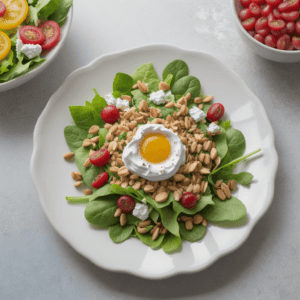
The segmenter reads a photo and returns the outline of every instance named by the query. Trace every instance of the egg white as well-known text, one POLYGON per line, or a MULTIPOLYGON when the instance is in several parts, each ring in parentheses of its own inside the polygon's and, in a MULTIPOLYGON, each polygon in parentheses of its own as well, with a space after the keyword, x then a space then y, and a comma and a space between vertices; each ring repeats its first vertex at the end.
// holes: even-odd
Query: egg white
POLYGON ((181 165, 185 163, 186 157, 186 147, 182 143, 179 137, 173 131, 166 128, 162 125, 158 124, 146 124, 139 127, 136 133, 130 143, 123 149, 122 159, 126 167, 131 173, 139 175, 141 177, 151 181, 160 181, 165 180, 170 178, 177 172, 181 165), (162 134, 169 140, 171 148, 171 153, 167 159, 161 163, 156 164, 150 163, 143 158, 140 153, 140 146, 145 135, 149 134, 152 133, 157 133, 162 134))

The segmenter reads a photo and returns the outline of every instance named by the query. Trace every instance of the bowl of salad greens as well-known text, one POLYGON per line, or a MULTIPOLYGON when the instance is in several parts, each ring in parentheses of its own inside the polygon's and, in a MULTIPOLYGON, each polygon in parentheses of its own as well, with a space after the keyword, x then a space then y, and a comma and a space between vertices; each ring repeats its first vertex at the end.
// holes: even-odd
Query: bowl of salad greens
MULTIPOLYGON (((272 201, 278 160, 274 144, 274 133, 263 105, 240 78, 211 55, 198 51, 189 51, 165 45, 151 45, 100 57, 70 75, 59 90, 52 96, 36 125, 34 133, 34 148, 31 161, 31 174, 46 216, 57 231, 77 251, 97 265, 106 269, 133 274, 141 277, 154 279, 170 277, 176 274, 200 271, 206 268, 222 256, 235 250, 245 241, 257 222, 267 210, 272 201), (176 201, 172 190, 166 201, 158 203, 153 193, 123 185, 120 180, 113 180, 115 169, 111 167, 84 166, 91 150, 82 144, 88 139, 96 140, 95 150, 104 146, 109 126, 100 118, 101 112, 114 97, 131 96, 130 109, 139 110, 143 98, 152 109, 160 107, 161 117, 150 117, 150 122, 156 118, 167 119, 170 114, 177 114, 180 109, 175 106, 166 108, 150 102, 150 94, 155 93, 161 80, 170 83, 169 103, 176 102, 188 95, 188 109, 193 109, 198 97, 214 94, 214 102, 223 103, 226 112, 219 122, 220 132, 213 138, 221 160, 220 166, 213 162, 215 170, 203 177, 205 191, 201 191, 200 199, 194 208, 183 207, 182 201, 176 201), (126 215, 127 225, 116 214, 120 195, 131 196, 136 205, 148 205, 150 227, 140 230, 141 217, 126 215), (233 179, 238 183, 238 189, 233 189, 227 199, 220 199, 217 183, 220 179, 224 184, 233 179), (91 184, 95 176, 106 170, 110 178, 105 185, 95 188, 91 184), (186 228, 185 220, 200 214, 209 222, 194 224, 193 228, 186 228), (159 222, 167 229, 156 238, 151 237, 150 232, 159 222), (82 187, 74 187, 74 171, 82 174, 82 187), (149 90, 131 89, 138 81, 145 83, 149 90), (63 158, 63 154, 72 151, 75 157, 68 161, 63 158), (89 128, 95 125, 100 127, 99 132, 89 133, 89 128), (247 157, 246 153, 254 154, 259 147, 262 151, 254 156, 247 157), (92 194, 83 195, 83 189, 91 189, 92 194)), ((210 121, 196 125, 206 137, 210 121)), ((201 107, 206 114, 213 103, 207 102, 201 107)), ((183 171, 184 180, 192 180, 193 175, 183 171)), ((123 132, 119 140, 127 139, 123 132)))
POLYGON ((66 39, 71 25, 73 10, 72 6, 73 0, 50 0, 46 1, 38 0, 1 0, 1 3, 5 6, 6 10, 4 15, 0 17, 0 92, 14 88, 25 83, 43 71, 56 57, 63 45, 66 39), (11 14, 12 10, 15 13, 11 14))

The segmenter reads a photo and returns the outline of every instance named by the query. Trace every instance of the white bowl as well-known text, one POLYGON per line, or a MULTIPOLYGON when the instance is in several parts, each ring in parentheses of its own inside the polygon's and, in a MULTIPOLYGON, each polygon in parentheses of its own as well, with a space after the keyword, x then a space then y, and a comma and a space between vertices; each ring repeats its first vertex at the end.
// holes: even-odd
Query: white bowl
POLYGON ((235 250, 245 241, 257 222, 269 208, 273 197, 275 176, 278 164, 278 159, 274 144, 274 133, 265 110, 261 102, 241 79, 216 58, 204 52, 186 50, 166 45, 149 45, 100 57, 69 75, 58 90, 51 98, 38 120, 34 132, 34 146, 30 168, 32 178, 38 193, 43 210, 54 228, 74 249, 97 265, 109 270, 128 273, 141 277, 154 279, 170 277, 176 274, 194 272, 205 269, 222 256, 235 250), (91 100, 94 96, 93 87, 102 95, 111 92, 113 79, 117 72, 133 73, 137 67, 146 62, 152 62, 158 74, 161 75, 164 67, 174 59, 182 59, 189 65, 190 74, 200 78, 203 93, 214 94, 214 102, 222 102, 226 108, 225 119, 229 118, 233 127, 242 131, 246 140, 246 154, 261 147, 263 154, 247 164, 241 163, 238 167, 239 171, 249 171, 255 176, 250 188, 240 186, 234 195, 242 200, 247 208, 248 221, 246 225, 238 228, 226 228, 209 225, 206 235, 203 240, 195 243, 184 242, 181 252, 171 255, 166 254, 162 249, 154 251, 139 240, 132 238, 120 244, 114 244, 109 237, 108 230, 99 230, 90 225, 83 216, 86 204, 72 205, 65 200, 65 196, 79 196, 83 193, 74 187, 71 172, 77 170, 75 163, 67 162, 62 157, 64 153, 69 152, 63 133, 64 127, 73 123, 69 110, 69 105, 84 105, 86 100, 91 100))
POLYGON ((255 53, 267 59, 278 62, 287 63, 294 63, 300 61, 300 50, 294 50, 290 51, 284 50, 280 50, 266 46, 266 45, 259 42, 255 39, 244 29, 238 16, 238 15, 242 8, 240 0, 230 0, 231 9, 239 34, 242 39, 251 50, 255 53))
POLYGON ((55 58, 61 49, 64 44, 70 29, 72 20, 73 12, 73 5, 72 5, 69 10, 66 21, 65 22, 61 28, 61 37, 59 42, 53 50, 45 55, 43 58, 47 59, 41 65, 19 77, 13 79, 7 82, 1 83, 0 84, 0 92, 15 88, 27 82, 39 74, 49 66, 50 64, 55 58))

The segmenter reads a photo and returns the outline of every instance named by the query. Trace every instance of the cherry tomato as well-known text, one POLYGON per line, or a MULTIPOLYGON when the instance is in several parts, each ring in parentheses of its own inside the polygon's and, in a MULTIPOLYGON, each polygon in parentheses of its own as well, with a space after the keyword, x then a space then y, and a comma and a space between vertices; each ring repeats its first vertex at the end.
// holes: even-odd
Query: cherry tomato
POLYGON ((286 25, 287 31, 289 34, 293 33, 295 29, 295 23, 293 22, 288 22, 286 25))
POLYGON ((43 31, 45 38, 45 39, 42 45, 41 44, 42 48, 43 51, 51 48, 57 44, 60 38, 61 33, 59 25, 54 21, 47 21, 38 27, 43 31))
POLYGON ((255 34, 254 36, 254 40, 255 39, 260 42, 263 43, 264 43, 264 37, 259 34, 255 34))
POLYGON ((110 158, 110 155, 108 150, 106 149, 101 149, 93 153, 90 157, 90 162, 94 165, 99 167, 101 166, 105 166, 108 162, 110 158))
POLYGON ((298 19, 299 15, 299 11, 294 11, 290 12, 282 12, 281 14, 282 18, 288 21, 296 21, 294 20, 298 19))
POLYGON ((300 50, 300 37, 294 36, 292 38, 292 45, 296 48, 294 49, 300 50))
POLYGON ((278 6, 278 10, 281 12, 294 11, 299 10, 299 4, 300 0, 288 0, 284 2, 283 2, 278 6))
POLYGON ((277 41, 277 45, 276 43, 277 49, 281 50, 285 50, 287 45, 287 35, 286 34, 282 35, 277 41))
POLYGON ((252 17, 242 22, 242 26, 248 31, 252 29, 254 29, 256 21, 255 17, 252 17))
POLYGON ((37 44, 42 45, 43 41, 44 43, 45 37, 43 32, 41 29, 34 26, 22 26, 19 30, 19 34, 20 38, 24 44, 37 44))
POLYGON ((271 5, 267 4, 262 10, 262 16, 263 16, 267 17, 271 12, 272 14, 272 10, 273 10, 271 5))
POLYGON ((185 192, 187 193, 184 193, 180 200, 180 201, 182 205, 183 206, 188 209, 192 209, 196 206, 197 202, 197 198, 195 194, 190 192, 185 192))
POLYGON ((134 202, 133 198, 127 195, 123 195, 118 198, 117 203, 116 203, 118 208, 120 208, 123 213, 129 213, 133 211, 135 206, 135 202, 134 202))
POLYGON ((300 35, 300 21, 297 21, 295 25, 295 29, 298 34, 300 35))
POLYGON ((241 3, 243 7, 248 8, 249 6, 252 2, 252 0, 241 0, 241 3))
POLYGON ((261 6, 262 5, 266 3, 266 1, 264 0, 252 0, 252 3, 254 3, 261 6))
POLYGON ((109 177, 108 173, 107 172, 103 172, 103 173, 98 174, 95 178, 92 183, 92 187, 96 188, 97 189, 101 187, 108 181, 109 177))
POLYGON ((258 34, 264 37, 268 35, 270 33, 270 29, 271 28, 267 27, 260 30, 257 30, 257 34, 258 34))
POLYGON ((256 21, 255 28, 256 31, 266 28, 268 25, 268 21, 266 17, 262 17, 260 18, 256 21))
POLYGON ((270 29, 277 31, 281 31, 284 27, 285 29, 285 22, 282 20, 276 20, 274 21, 268 22, 268 27, 269 25, 270 29))
POLYGON ((117 122, 117 121, 120 117, 120 113, 116 106, 112 105, 109 105, 102 109, 101 114, 102 119, 107 123, 113 124, 113 123, 117 122))
POLYGON ((277 19, 281 19, 282 17, 281 18, 281 14, 275 7, 273 10, 273 14, 276 20, 277 19))
POLYGON ((270 34, 266 36, 265 39, 265 44, 270 47, 275 48, 276 46, 277 41, 275 37, 271 34, 270 34))
POLYGON ((294 50, 295 49, 292 43, 292 41, 288 42, 287 45, 286 50, 294 50))
POLYGON ((248 19, 252 17, 253 16, 249 9, 248 8, 244 8, 246 9, 241 10, 239 16, 240 20, 243 21, 248 19))
POLYGON ((249 5, 249 9, 253 16, 258 17, 261 15, 261 11, 262 11, 260 6, 254 3, 252 3, 249 5))
POLYGON ((273 14, 274 13, 271 13, 267 16, 268 22, 276 20, 275 19, 275 18, 273 14))
POLYGON ((4 3, 0 1, 0 17, 3 17, 4 16, 6 11, 6 7, 4 3))
POLYGON ((278 7, 278 5, 283 1, 281 0, 266 0, 267 4, 271 5, 273 7, 278 7))
POLYGON ((213 122, 218 120, 222 118, 224 114, 225 110, 224 106, 220 103, 214 103, 208 110, 207 115, 207 119, 213 122))
POLYGON ((252 30, 253 31, 249 30, 251 31, 247 31, 253 38, 254 36, 256 33, 256 32, 252 30))

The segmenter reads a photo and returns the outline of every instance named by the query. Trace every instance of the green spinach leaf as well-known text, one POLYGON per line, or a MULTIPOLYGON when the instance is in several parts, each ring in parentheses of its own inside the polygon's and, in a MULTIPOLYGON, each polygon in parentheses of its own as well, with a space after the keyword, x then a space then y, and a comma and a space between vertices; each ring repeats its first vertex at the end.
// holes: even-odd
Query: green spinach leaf
POLYGON ((168 254, 173 254, 181 250, 182 249, 181 238, 178 236, 177 236, 167 233, 161 245, 164 252, 168 254))
POLYGON ((198 96, 199 96, 201 89, 201 85, 199 79, 193 76, 185 76, 176 81, 172 87, 171 91, 173 95, 185 95, 189 93, 191 93, 192 97, 190 98, 193 99, 198 96))
POLYGON ((108 227, 115 224, 119 222, 119 218, 113 216, 117 208, 116 203, 116 202, 108 200, 96 200, 88 203, 85 209, 85 217, 88 222, 94 225, 101 227, 108 227))
POLYGON ((180 237, 179 236, 179 227, 177 219, 179 212, 174 211, 172 208, 167 206, 168 207, 165 207, 161 208, 160 213, 161 211, 161 219, 163 224, 168 230, 169 231, 176 236, 180 237))
POLYGON ((153 80, 159 80, 159 78, 154 68, 152 63, 146 63, 137 68, 137 69, 133 75, 132 77, 133 77, 134 82, 136 82, 139 80, 146 83, 150 83, 153 80))
POLYGON ((120 243, 130 238, 132 232, 134 228, 134 225, 128 225, 122 226, 118 223, 109 227, 109 235, 112 241, 116 243, 120 243))
POLYGON ((159 249, 162 242, 165 236, 166 235, 159 235, 157 239, 154 241, 152 241, 152 235, 148 234, 149 233, 144 234, 140 234, 137 230, 136 228, 135 230, 137 236, 143 243, 150 247, 154 250, 159 249))
POLYGON ((187 65, 184 61, 180 60, 173 60, 175 61, 170 62, 165 68, 162 75, 164 81, 168 80, 168 76, 171 74, 173 76, 171 82, 170 86, 172 87, 173 84, 181 78, 189 75, 189 69, 187 65))
POLYGON ((130 95, 132 87, 134 83, 134 82, 133 78, 129 75, 124 73, 117 73, 114 79, 113 84, 113 91, 115 92, 119 92, 119 97, 123 95, 130 95))
POLYGON ((238 220, 246 215, 247 211, 245 205, 238 199, 233 196, 231 196, 231 198, 227 200, 223 201, 218 198, 219 197, 214 197, 213 200, 215 204, 216 205, 207 207, 206 209, 202 211, 201 215, 209 221, 234 221, 238 220))
POLYGON ((200 240, 204 238, 206 231, 206 227, 201 224, 194 224, 192 230, 186 230, 184 222, 179 222, 180 234, 184 240, 191 242, 195 242, 200 240))
POLYGON ((226 139, 228 147, 228 152, 229 150, 231 160, 233 160, 243 155, 246 145, 244 136, 241 131, 231 128, 227 130, 226 131, 226 139))

